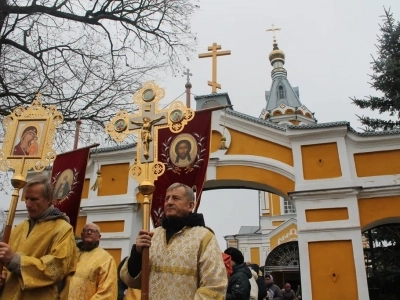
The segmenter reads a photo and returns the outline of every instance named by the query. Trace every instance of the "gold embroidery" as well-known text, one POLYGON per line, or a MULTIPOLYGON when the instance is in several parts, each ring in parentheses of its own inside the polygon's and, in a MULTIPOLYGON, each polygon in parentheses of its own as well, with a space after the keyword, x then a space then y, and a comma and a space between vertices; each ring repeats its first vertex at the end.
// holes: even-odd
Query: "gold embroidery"
POLYGON ((199 293, 207 296, 213 299, 217 299, 224 300, 225 298, 225 294, 218 293, 207 288, 201 287, 196 291, 199 293))
POLYGON ((169 273, 174 274, 192 276, 196 276, 197 274, 197 270, 195 269, 181 268, 177 267, 163 266, 154 266, 154 264, 151 268, 151 272, 169 273))

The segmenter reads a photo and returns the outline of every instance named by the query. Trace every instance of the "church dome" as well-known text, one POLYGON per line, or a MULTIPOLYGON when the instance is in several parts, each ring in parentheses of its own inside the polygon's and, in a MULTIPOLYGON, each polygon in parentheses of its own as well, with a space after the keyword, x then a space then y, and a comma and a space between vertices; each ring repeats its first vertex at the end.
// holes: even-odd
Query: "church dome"
POLYGON ((285 59, 285 55, 283 51, 278 48, 278 45, 275 39, 273 45, 273 50, 269 55, 269 59, 272 65, 274 61, 279 60, 283 61, 283 63, 285 59))

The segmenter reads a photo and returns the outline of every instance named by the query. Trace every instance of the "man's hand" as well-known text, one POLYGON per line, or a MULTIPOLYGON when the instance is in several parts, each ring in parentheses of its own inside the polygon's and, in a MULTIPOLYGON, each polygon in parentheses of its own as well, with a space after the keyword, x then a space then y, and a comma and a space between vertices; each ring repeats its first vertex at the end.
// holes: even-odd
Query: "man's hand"
POLYGON ((4 286, 4 284, 6 280, 7 276, 7 272, 5 271, 3 271, 0 276, 0 291, 4 286))
POLYGON ((7 268, 11 260, 15 253, 8 244, 1 242, 0 243, 0 260, 7 268))
POLYGON ((144 230, 141 230, 138 235, 136 239, 136 252, 141 253, 143 248, 149 248, 151 245, 151 239, 154 234, 153 232, 149 232, 144 230))

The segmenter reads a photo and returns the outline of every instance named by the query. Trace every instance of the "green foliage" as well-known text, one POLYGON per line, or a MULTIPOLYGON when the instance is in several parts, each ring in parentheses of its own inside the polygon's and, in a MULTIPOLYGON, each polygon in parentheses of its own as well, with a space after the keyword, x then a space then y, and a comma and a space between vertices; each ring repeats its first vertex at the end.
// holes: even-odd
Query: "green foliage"
POLYGON ((381 34, 378 38, 377 53, 378 55, 375 59, 373 56, 372 68, 374 73, 371 77, 371 86, 378 91, 382 92, 383 97, 369 96, 364 99, 351 98, 352 103, 363 109, 370 109, 373 111, 378 111, 380 114, 387 113, 395 118, 387 120, 365 116, 358 116, 359 120, 365 127, 367 131, 376 130, 383 130, 396 129, 400 128, 400 22, 396 22, 391 11, 385 9, 384 22, 380 27, 381 34))

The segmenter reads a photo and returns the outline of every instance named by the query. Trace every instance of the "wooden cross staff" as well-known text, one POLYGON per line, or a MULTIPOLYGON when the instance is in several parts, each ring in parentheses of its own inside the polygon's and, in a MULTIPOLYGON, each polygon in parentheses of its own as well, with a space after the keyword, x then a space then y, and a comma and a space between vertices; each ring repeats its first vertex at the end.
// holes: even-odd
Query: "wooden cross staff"
MULTIPOLYGON (((120 111, 112 118, 110 123, 106 124, 106 132, 117 142, 123 141, 127 135, 133 134, 138 130, 139 136, 137 150, 137 156, 134 163, 131 167, 129 173, 139 184, 138 189, 143 196, 143 219, 142 226, 144 230, 150 231, 150 199, 155 190, 154 181, 165 172, 165 167, 163 163, 159 162, 156 147, 158 140, 158 129, 168 127, 172 133, 177 133, 181 131, 188 122, 194 118, 194 111, 184 106, 182 102, 176 100, 168 109, 160 110, 158 108, 159 102, 164 96, 165 91, 153 82, 147 82, 133 97, 133 102, 138 105, 139 109, 138 113, 134 114, 130 114, 125 111, 120 111)), ((141 294, 141 300, 148 300, 149 286, 149 248, 142 249, 141 294)))

